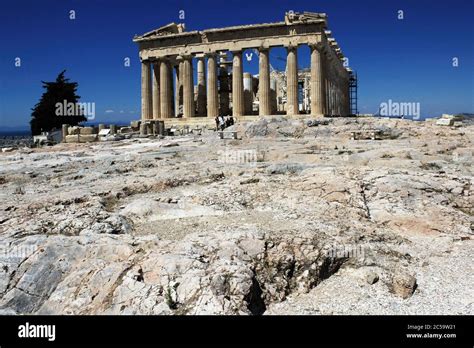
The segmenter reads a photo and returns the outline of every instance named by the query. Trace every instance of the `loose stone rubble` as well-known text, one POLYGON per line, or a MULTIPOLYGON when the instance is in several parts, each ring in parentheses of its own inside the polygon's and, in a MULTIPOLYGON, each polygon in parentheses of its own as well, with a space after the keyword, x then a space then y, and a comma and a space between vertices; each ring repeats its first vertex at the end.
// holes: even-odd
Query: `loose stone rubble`
POLYGON ((472 156, 473 122, 466 119, 461 127, 439 127, 434 121, 416 122, 405 120, 365 118, 333 118, 328 124, 276 117, 232 126, 242 140, 220 140, 214 131, 163 138, 133 138, 112 142, 64 143, 51 147, 0 153, 0 314, 7 314, 354 314, 473 314, 473 233, 472 156), (351 140, 351 132, 381 131, 381 140, 351 140))

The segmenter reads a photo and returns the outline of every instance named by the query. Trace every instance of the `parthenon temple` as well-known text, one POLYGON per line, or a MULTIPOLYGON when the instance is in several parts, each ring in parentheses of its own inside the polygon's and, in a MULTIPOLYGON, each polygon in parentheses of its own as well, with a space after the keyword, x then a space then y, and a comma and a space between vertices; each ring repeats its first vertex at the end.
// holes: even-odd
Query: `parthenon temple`
POLYGON ((291 116, 306 114, 313 116, 345 116, 351 114, 349 84, 352 74, 351 69, 345 66, 343 53, 327 28, 327 15, 319 13, 299 13, 287 12, 282 22, 238 26, 186 32, 184 24, 172 23, 134 38, 139 47, 141 63, 141 120, 148 120, 209 121, 220 115, 232 115, 238 120, 255 117, 280 114, 291 116), (270 50, 275 47, 286 47, 286 70, 282 72, 275 71, 270 63, 270 50), (246 51, 258 54, 259 70, 255 76, 242 70, 246 51), (307 45, 310 49, 310 68, 305 70, 298 69, 297 47, 307 45), (197 74, 192 70, 197 69, 197 74))

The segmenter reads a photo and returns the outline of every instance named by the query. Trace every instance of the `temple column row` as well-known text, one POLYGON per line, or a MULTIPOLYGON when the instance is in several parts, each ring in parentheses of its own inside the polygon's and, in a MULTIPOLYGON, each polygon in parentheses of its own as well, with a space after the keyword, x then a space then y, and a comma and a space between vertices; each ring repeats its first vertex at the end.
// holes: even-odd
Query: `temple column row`
MULTIPOLYGON (((142 73, 141 82, 142 97, 141 104, 142 120, 166 118, 182 115, 184 118, 198 116, 216 117, 220 113, 226 115, 229 108, 229 78, 224 60, 219 60, 218 53, 197 56, 197 96, 195 101, 195 93, 194 89, 192 56, 180 56, 172 60, 176 66, 176 81, 173 85, 173 67, 169 58, 164 57, 151 62, 147 60, 142 61, 141 69, 142 73), (220 86, 218 90, 218 79, 220 86)), ((339 77, 332 78, 333 74, 328 70, 330 64, 321 44, 310 45, 311 52, 310 85, 311 114, 315 116, 321 116, 325 114, 349 114, 349 97, 348 82, 339 77)), ((244 83, 242 51, 234 51, 232 59, 232 116, 242 116, 252 112, 252 76, 246 76, 248 82, 244 83)), ((259 85, 258 89, 259 107, 259 115, 271 115, 277 111, 271 100, 276 98, 276 84, 272 87, 270 80, 270 71, 269 48, 259 48, 259 85)), ((287 115, 299 115, 299 95, 298 76, 297 46, 287 46, 287 67, 286 72, 287 86, 287 115)))

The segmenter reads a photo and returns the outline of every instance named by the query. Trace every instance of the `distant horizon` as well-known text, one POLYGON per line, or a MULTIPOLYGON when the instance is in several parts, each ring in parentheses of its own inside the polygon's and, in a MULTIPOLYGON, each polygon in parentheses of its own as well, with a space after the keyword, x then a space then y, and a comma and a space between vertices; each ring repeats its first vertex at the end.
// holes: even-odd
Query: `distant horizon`
MULTIPOLYGON (((109 118, 101 120, 100 116, 93 120, 80 122, 80 124, 93 125, 97 125, 102 123, 107 124, 126 125, 133 121, 141 120, 140 116, 123 119, 114 120, 109 118)), ((418 119, 414 119, 414 117, 408 116, 404 118, 406 119, 418 121, 422 121, 428 119, 440 117, 442 114, 463 115, 474 115, 474 112, 443 112, 436 115, 428 115, 430 116, 423 115, 418 119)), ((21 131, 30 129, 29 120, 27 124, 15 125, 0 126, 0 135, 4 131, 18 130, 21 131)), ((388 118, 399 118, 392 116, 381 116, 374 113, 360 113, 360 115, 371 115, 375 117, 388 118)), ((286 116, 284 115, 272 115, 275 116, 286 116)))
MULTIPOLYGON (((127 120, 123 120, 111 121, 113 120, 102 122, 104 121, 88 121, 80 122, 81 125, 93 125, 95 126, 99 124, 103 123, 107 125, 109 124, 122 125, 129 125, 131 121, 138 120, 140 120, 137 118, 132 118, 134 119, 127 120)), ((7 132, 16 131, 21 131, 30 130, 30 128, 29 124, 27 125, 9 126, 5 126, 0 128, 0 133, 1 135, 3 131, 7 132)))
MULTIPOLYGON (((67 78, 78 83, 79 101, 94 103, 96 111, 95 121, 103 123, 117 122, 114 117, 127 122, 140 118, 140 91, 141 70, 137 45, 131 40, 135 34, 142 34, 172 22, 185 23, 187 31, 249 24, 282 21, 287 10, 321 12, 328 14, 328 26, 359 79, 359 113, 377 113, 381 104, 391 100, 401 103, 418 103, 422 118, 436 117, 444 113, 474 113, 474 30, 471 17, 474 10, 473 1, 453 0, 449 2, 435 2, 428 0, 410 0, 389 1, 363 0, 355 2, 340 0, 321 0, 316 4, 308 0, 298 0, 274 2, 267 0, 252 3, 252 11, 248 11, 241 1, 229 0, 224 8, 215 0, 204 0, 199 3, 165 0, 153 4, 119 0, 112 2, 108 0, 86 2, 45 0, 41 2, 30 0, 20 0, 3 3, 0 18, 0 37, 2 41, 0 56, 0 130, 9 127, 28 127, 31 111, 42 95, 41 81, 54 81, 59 72, 65 69, 67 78), (75 14, 74 19, 69 18, 71 9, 75 14), (184 19, 179 18, 182 10, 185 14, 184 19), (31 40, 32 31, 36 39, 31 40)), ((285 70, 285 49, 278 47, 270 51, 270 62, 276 70, 285 70)), ((309 47, 298 47, 299 70, 309 67, 309 47)), ((258 59, 244 60, 244 71, 254 74, 258 73, 258 59)))
MULTIPOLYGON (((97 121, 89 122, 91 121, 80 122, 80 125, 87 126, 96 126, 102 123, 106 125, 113 124, 120 126, 124 126, 129 125, 131 121, 140 120, 137 118, 128 120, 112 121, 97 121)), ((11 133, 17 133, 15 132, 23 133, 27 132, 31 133, 29 125, 22 125, 18 126, 6 126, 0 128, 0 135, 5 135, 11 133)), ((412 121, 424 121, 428 119, 438 118, 442 114, 434 116, 426 117, 423 116, 418 119, 414 119, 411 117, 405 117, 404 119, 412 121)), ((474 113, 450 113, 456 115, 469 115, 470 117, 474 117, 474 113)), ((397 117, 377 116, 373 115, 373 117, 382 118, 399 118, 397 117)), ((279 116, 285 116, 283 115, 276 115, 279 116)), ((363 115, 360 117, 364 117, 363 115)))

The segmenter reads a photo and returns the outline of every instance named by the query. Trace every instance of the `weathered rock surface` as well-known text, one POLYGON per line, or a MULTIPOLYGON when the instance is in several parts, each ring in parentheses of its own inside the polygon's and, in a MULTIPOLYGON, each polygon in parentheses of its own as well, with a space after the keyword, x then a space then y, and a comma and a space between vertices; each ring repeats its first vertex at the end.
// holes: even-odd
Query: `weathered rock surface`
POLYGON ((0 313, 125 314, 473 314, 473 234, 472 153, 473 125, 465 123, 460 127, 440 127, 429 121, 358 119, 334 119, 326 124, 308 127, 308 121, 278 118, 234 126, 244 140, 221 140, 212 132, 204 132, 201 137, 187 136, 153 140, 144 138, 91 144, 61 144, 50 148, 0 153, 0 313), (350 131, 378 129, 384 133, 384 141, 350 141, 350 131), (245 156, 249 151, 256 154, 250 162, 245 156), (236 155, 222 159, 223 152, 236 155))
POLYGON ((393 275, 391 287, 394 293, 405 299, 405 298, 411 297, 417 286, 416 279, 413 275, 403 272, 398 271, 393 275))

